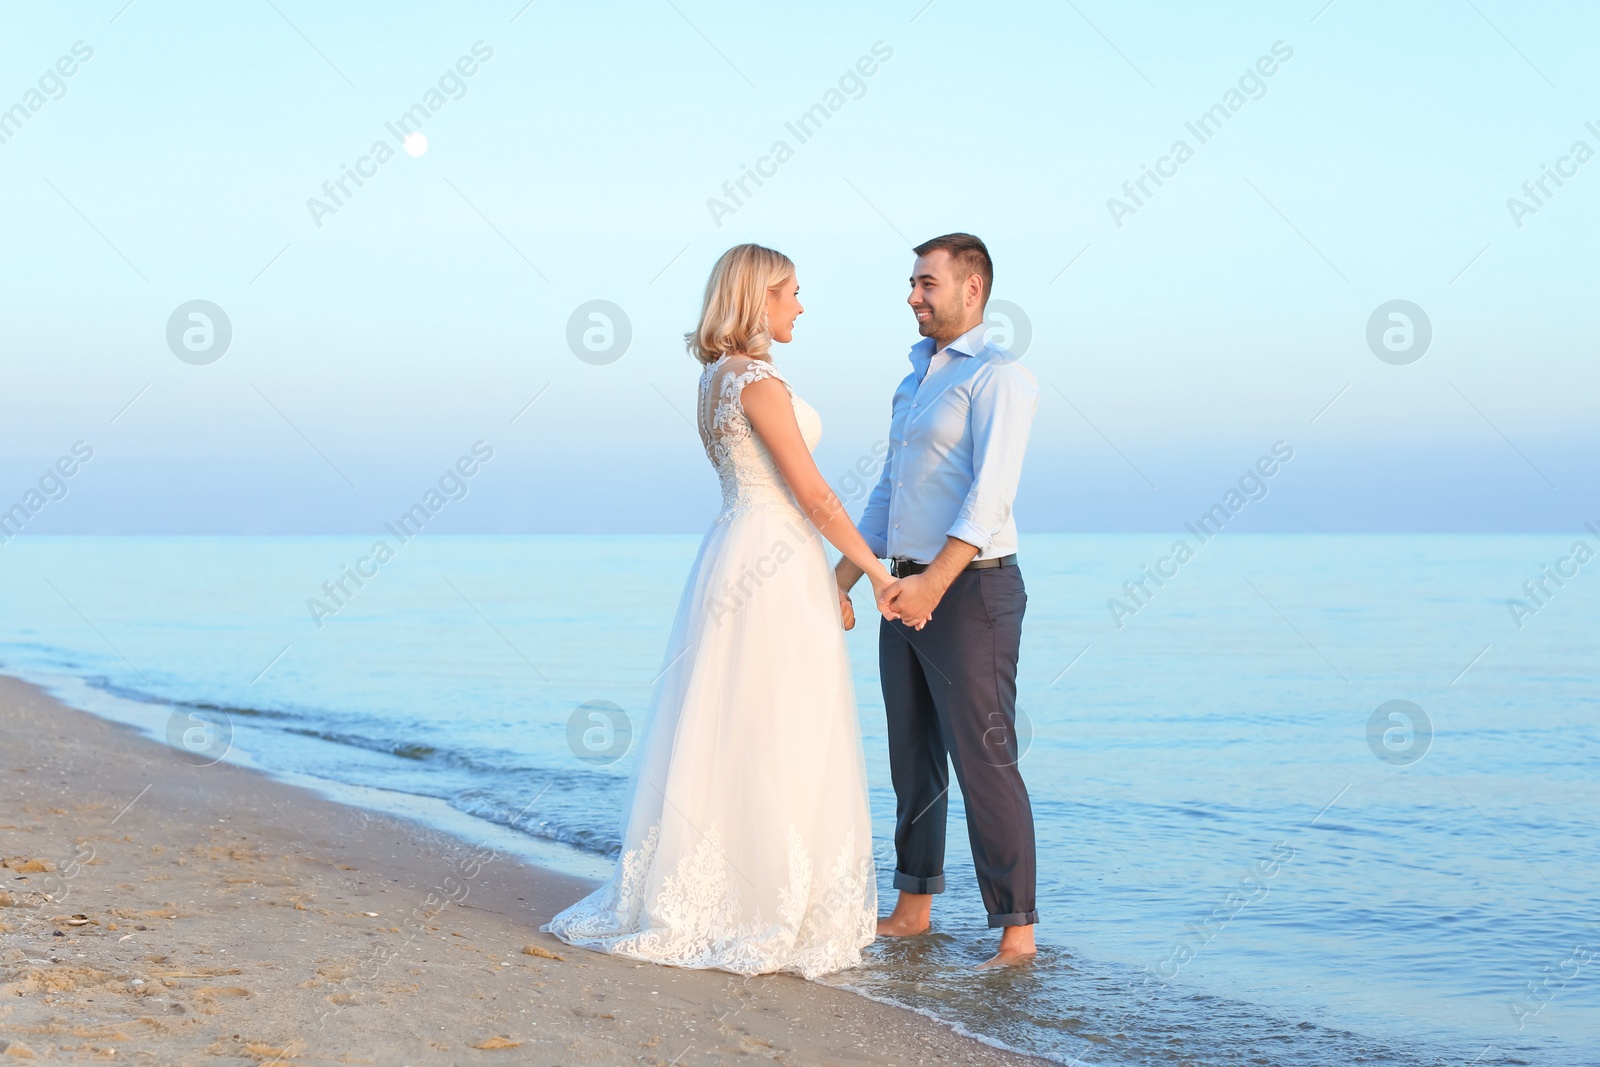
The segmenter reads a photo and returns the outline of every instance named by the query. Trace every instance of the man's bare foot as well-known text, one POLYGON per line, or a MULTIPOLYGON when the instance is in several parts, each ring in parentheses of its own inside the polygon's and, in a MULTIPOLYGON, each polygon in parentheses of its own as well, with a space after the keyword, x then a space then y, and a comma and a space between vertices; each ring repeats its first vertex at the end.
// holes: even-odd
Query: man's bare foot
POLYGON ((1023 965, 1033 960, 1037 954, 1034 936, 1034 928, 1031 924, 1023 926, 1009 926, 1004 928, 1000 948, 996 955, 979 965, 975 969, 985 969, 1023 965))
POLYGON ((883 937, 898 937, 913 936, 926 932, 930 927, 930 920, 925 918, 919 921, 913 918, 892 915, 877 920, 877 935, 883 937))
POLYGON ((898 937, 913 936, 927 931, 931 923, 932 894, 913 894, 901 890, 895 909, 890 916, 878 919, 877 934, 884 937, 898 937))

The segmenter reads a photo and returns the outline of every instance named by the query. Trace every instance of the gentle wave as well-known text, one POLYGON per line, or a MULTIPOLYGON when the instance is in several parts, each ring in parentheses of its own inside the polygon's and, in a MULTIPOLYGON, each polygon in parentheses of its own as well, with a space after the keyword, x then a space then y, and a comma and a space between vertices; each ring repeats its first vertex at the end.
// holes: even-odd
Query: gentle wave
MULTIPOLYGON (((422 741, 372 736, 325 725, 340 715, 274 707, 249 707, 203 699, 177 699, 91 673, 79 677, 88 687, 113 697, 180 714, 191 711, 247 719, 256 730, 254 740, 260 744, 264 732, 275 732, 357 750, 396 757, 437 772, 454 771, 457 775, 436 773, 417 778, 371 780, 348 773, 340 780, 443 800, 460 812, 538 839, 572 847, 609 859, 620 854, 620 835, 615 825, 594 820, 595 809, 622 808, 621 783, 613 781, 611 790, 591 776, 462 748, 449 748, 422 741), (541 811, 531 816, 516 805, 532 781, 543 783, 549 799, 541 811), (468 774, 476 784, 451 788, 453 778, 468 774), (321 719, 324 725, 308 725, 321 719)), ((34 651, 51 654, 55 665, 64 663, 59 649, 35 644, 34 651)), ((317 771, 324 776, 338 775, 336 760, 317 771)))

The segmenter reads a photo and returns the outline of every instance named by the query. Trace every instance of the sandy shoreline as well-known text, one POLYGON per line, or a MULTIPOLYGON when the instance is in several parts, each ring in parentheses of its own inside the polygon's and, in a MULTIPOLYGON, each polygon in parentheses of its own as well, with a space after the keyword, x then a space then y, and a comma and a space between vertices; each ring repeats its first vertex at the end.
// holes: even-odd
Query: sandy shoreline
POLYGON ((66 707, 27 683, 0 676, 0 781, 0 1058, 161 1064, 307 1062, 370 1063, 698 1064, 757 1058, 792 1064, 1043 1063, 970 1040, 920 1015, 786 975, 753 978, 640 964, 570 948, 538 930, 538 925, 590 886, 411 822, 346 806, 229 763, 198 767, 130 728, 66 707))

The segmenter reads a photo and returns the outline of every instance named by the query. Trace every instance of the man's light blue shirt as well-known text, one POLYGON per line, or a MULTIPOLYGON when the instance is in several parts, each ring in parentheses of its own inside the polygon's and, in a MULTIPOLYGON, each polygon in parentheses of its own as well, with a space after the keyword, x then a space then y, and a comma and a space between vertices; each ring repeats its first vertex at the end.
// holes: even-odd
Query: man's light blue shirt
POLYGON ((989 327, 982 323, 946 347, 951 359, 929 375, 935 340, 924 337, 907 355, 914 369, 898 386, 893 398, 889 448, 882 475, 863 512, 857 528, 878 558, 903 557, 928 564, 952 536, 978 547, 978 560, 1015 553, 1017 534, 1012 508, 1039 393, 1035 377, 1008 350, 985 341, 989 327))

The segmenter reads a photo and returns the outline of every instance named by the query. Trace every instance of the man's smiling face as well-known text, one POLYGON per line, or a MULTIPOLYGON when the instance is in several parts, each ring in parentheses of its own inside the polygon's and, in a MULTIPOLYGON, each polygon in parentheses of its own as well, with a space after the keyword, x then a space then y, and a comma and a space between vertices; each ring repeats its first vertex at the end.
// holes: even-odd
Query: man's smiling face
POLYGON ((911 277, 908 301, 916 317, 920 336, 950 340, 959 335, 967 317, 964 279, 960 279, 952 255, 944 249, 935 249, 916 259, 911 277))

